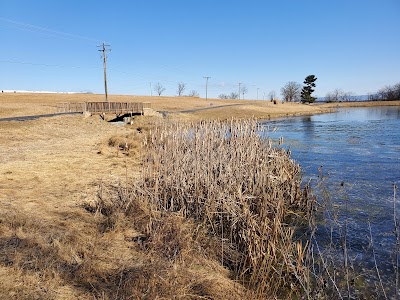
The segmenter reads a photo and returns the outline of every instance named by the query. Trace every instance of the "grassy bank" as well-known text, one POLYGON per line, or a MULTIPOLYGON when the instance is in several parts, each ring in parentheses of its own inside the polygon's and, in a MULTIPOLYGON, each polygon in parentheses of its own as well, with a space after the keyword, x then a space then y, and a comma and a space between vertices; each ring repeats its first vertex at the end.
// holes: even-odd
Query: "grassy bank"
MULTIPOLYGON (((102 121, 98 117, 62 116, 23 122, 0 122, 0 284, 0 299, 146 299, 169 298, 196 299, 291 298, 310 293, 312 281, 305 257, 307 248, 301 234, 308 224, 313 206, 309 191, 300 187, 300 169, 285 152, 260 139, 256 133, 259 129, 254 121, 230 122, 205 121, 198 123, 199 119, 229 119, 233 116, 244 118, 253 116, 261 118, 322 112, 316 105, 281 104, 259 101, 228 101, 187 98, 112 96, 112 101, 150 101, 155 109, 170 112, 166 119, 138 117, 132 126, 118 126, 102 121), (204 109, 186 113, 181 111, 204 109), (235 105, 222 108, 218 105, 235 105)), ((54 112, 56 102, 102 101, 102 95, 24 94, 0 95, 0 117, 38 114, 54 112)), ((324 283, 316 282, 323 291, 324 283)))
POLYGON ((288 287, 293 286, 292 294, 300 293, 306 270, 303 266, 304 245, 294 238, 296 226, 308 213, 307 195, 300 188, 299 167, 292 162, 286 153, 275 149, 257 137, 255 123, 208 123, 187 125, 177 124, 150 130, 148 121, 127 128, 113 125, 94 118, 84 119, 80 116, 64 116, 20 123, 14 122, 0 122, 2 143, 0 148, 2 167, 0 181, 0 297, 7 299, 123 299, 137 298, 228 299, 256 298, 275 294, 290 295, 288 287))

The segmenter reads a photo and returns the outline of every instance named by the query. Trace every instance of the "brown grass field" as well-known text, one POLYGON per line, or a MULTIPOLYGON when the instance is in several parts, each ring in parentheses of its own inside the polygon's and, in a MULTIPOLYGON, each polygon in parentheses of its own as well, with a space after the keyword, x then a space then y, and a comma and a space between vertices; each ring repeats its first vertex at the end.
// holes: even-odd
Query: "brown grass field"
MULTIPOLYGON (((240 118, 249 118, 253 117, 266 119, 276 117, 318 113, 329 111, 327 108, 322 108, 310 105, 301 105, 293 103, 277 104, 276 105, 269 101, 239 100, 231 100, 209 99, 185 97, 132 96, 122 95, 109 95, 109 101, 122 102, 150 102, 153 109, 157 111, 165 111, 177 114, 182 118, 197 119, 230 119, 231 117, 240 118), (213 108, 192 113, 178 113, 182 111, 197 109, 202 109, 206 108, 213 108), (224 108, 218 108, 225 105, 229 105, 224 108)), ((80 102, 105 101, 104 95, 88 94, 53 94, 5 93, 0 95, 0 118, 19 116, 55 113, 58 102, 80 102)))
MULTIPOLYGON (((142 175, 143 138, 148 135, 152 127, 164 119, 156 117, 137 117, 132 126, 120 126, 102 121, 98 116, 84 118, 80 115, 67 115, 22 122, 8 121, 0 124, 0 299, 238 299, 255 297, 259 291, 250 289, 244 282, 239 282, 228 267, 220 264, 218 255, 209 255, 210 249, 216 249, 213 244, 219 242, 204 232, 202 227, 174 212, 166 217, 153 207, 139 205, 127 217, 121 207, 114 211, 112 205, 104 204, 111 199, 126 199, 128 189, 126 185, 142 175), (169 247, 168 241, 155 234, 178 239, 177 245, 186 252, 184 256, 177 256, 177 252, 169 247), (146 229, 151 238, 147 243, 143 234, 146 229)), ((191 121, 206 119, 256 118, 265 119, 277 117, 319 113, 335 108, 338 104, 326 105, 307 105, 287 103, 274 104, 269 101, 242 101, 192 98, 184 97, 147 97, 110 95, 110 101, 135 101, 150 102, 154 110, 170 112, 168 119, 191 121), (183 110, 211 108, 190 113, 183 110), (224 108, 216 106, 231 105, 224 108)), ((51 113, 56 112, 56 102, 103 101, 104 96, 83 94, 16 94, 0 94, 0 118, 51 113)), ((287 178, 290 174, 282 174, 277 177, 287 178)), ((390 102, 397 106, 400 102, 390 102)))

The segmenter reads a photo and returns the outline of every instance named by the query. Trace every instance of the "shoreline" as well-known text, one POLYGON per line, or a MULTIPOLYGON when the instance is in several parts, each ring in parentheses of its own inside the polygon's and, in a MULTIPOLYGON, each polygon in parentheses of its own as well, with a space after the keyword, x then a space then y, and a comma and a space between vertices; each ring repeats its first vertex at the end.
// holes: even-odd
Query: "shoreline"
MULTIPOLYGON (((145 267, 143 280, 153 283, 151 274, 158 274, 160 266, 151 262, 160 261, 158 257, 143 250, 143 228, 131 224, 141 224, 148 217, 143 213, 133 215, 135 222, 126 218, 119 218, 125 214, 118 212, 110 216, 102 215, 95 205, 105 195, 111 195, 108 188, 121 186, 140 177, 143 167, 140 154, 144 151, 141 140, 155 122, 162 122, 162 117, 139 117, 132 126, 115 126, 96 117, 85 118, 81 115, 63 115, 21 122, 7 121, 0 123, 0 161, 2 165, 0 180, 0 229, 7 260, 13 265, 0 265, 0 280, 3 284, 0 296, 16 293, 27 295, 31 298, 40 298, 42 292, 34 294, 38 287, 51 295, 61 294, 67 299, 90 299, 94 290, 78 288, 92 284, 107 292, 120 283, 121 275, 114 270, 121 270, 131 275, 132 262, 145 267), (105 274, 111 283, 104 285, 105 274), (25 287, 20 290, 15 289, 16 284, 25 287), (34 263, 35 269, 28 268, 34 263)), ((166 118, 192 122, 199 120, 243 118, 271 119, 323 113, 335 110, 341 102, 322 106, 293 103, 274 104, 269 101, 228 101, 196 99, 166 98, 154 98, 154 108, 166 108, 173 113, 166 118), (178 112, 190 109, 195 111, 183 113, 178 112)), ((193 264, 174 264, 180 272, 197 277, 210 288, 224 286, 224 294, 231 293, 233 299, 243 299, 251 291, 233 281, 224 267, 211 255, 208 261, 202 256, 192 256, 193 264)), ((0 97, 0 118, 36 114, 51 113, 58 101, 83 101, 84 96, 68 95, 58 97, 28 94, 23 97, 0 97)), ((183 241, 194 232, 190 222, 184 222, 179 218, 159 219, 166 224, 180 225, 178 232, 184 233, 178 240, 183 241)), ((162 269, 165 274, 170 270, 170 264, 164 264, 162 269)), ((124 101, 133 99, 110 97, 115 101, 124 101)), ((282 183, 288 183, 286 175, 282 170, 282 183)), ((398 101, 383 105, 400 105, 398 101)), ((186 248, 185 253, 193 253, 191 248, 186 248)), ((345 103, 346 106, 357 106, 352 103, 345 103)), ((220 151, 221 156, 229 151, 220 151)), ((144 212, 139 204, 138 211, 144 212)), ((99 95, 92 99, 102 99, 99 95)))
POLYGON ((330 108, 345 107, 366 107, 387 106, 400 106, 400 100, 395 100, 393 101, 364 101, 354 102, 356 101, 350 102, 338 102, 326 103, 316 104, 324 107, 330 108))

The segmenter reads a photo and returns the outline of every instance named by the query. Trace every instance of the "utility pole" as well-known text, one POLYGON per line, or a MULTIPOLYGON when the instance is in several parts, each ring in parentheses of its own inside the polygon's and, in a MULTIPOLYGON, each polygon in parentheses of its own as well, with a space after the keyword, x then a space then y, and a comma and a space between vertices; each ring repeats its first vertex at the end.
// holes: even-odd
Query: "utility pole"
POLYGON ((108 102, 108 97, 107 82, 106 67, 107 55, 107 51, 110 51, 111 53, 111 49, 106 49, 106 47, 110 47, 110 45, 103 42, 102 45, 98 45, 97 47, 101 47, 101 49, 97 51, 103 52, 102 53, 103 62, 104 74, 104 78, 105 94, 106 102, 108 102))
POLYGON ((212 77, 206 76, 204 77, 202 77, 206 79, 206 101, 208 98, 208 79, 212 77))
POLYGON ((241 90, 240 85, 241 87, 241 83, 239 83, 239 99, 240 101, 240 96, 241 90))
POLYGON ((259 93, 259 88, 257 88, 257 101, 258 99, 259 95, 258 97, 259 93))

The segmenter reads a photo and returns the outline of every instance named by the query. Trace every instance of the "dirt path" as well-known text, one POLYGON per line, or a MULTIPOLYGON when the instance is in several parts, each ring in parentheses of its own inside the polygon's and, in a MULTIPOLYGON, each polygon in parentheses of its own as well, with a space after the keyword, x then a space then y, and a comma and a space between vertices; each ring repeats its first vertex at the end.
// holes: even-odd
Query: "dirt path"
POLYGON ((66 112, 68 113, 63 113, 45 114, 37 115, 23 116, 4 118, 0 118, 0 122, 21 121, 25 121, 36 120, 36 119, 52 117, 66 115, 75 115, 80 114, 82 113, 72 112, 66 112))

